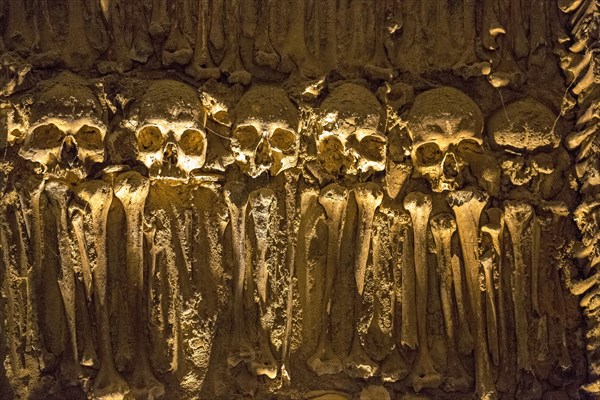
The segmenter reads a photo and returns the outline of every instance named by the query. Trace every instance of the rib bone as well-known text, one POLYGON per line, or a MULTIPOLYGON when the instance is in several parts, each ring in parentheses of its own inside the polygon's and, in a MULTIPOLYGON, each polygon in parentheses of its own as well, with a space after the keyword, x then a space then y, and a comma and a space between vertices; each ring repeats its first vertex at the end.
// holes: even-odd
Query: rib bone
POLYGON ((413 389, 418 392, 423 388, 438 388, 442 381, 442 377, 435 369, 430 355, 427 340, 427 294, 428 286, 427 239, 427 231, 429 218, 432 208, 432 200, 430 196, 419 192, 411 192, 404 198, 404 208, 410 213, 414 232, 414 255, 416 298, 418 349, 417 364, 411 373, 413 389))
POLYGON ((129 290, 128 300, 132 310, 132 318, 134 337, 135 359, 136 361, 132 378, 132 386, 136 396, 141 395, 159 397, 164 393, 164 386, 157 380, 152 371, 147 349, 147 338, 145 334, 147 321, 147 314, 143 311, 144 283, 143 236, 144 206, 150 188, 149 180, 135 171, 127 171, 116 177, 114 184, 114 194, 122 203, 126 215, 127 236, 126 242, 127 250, 127 271, 129 290))
MULTIPOLYGON (((275 194, 271 189, 263 188, 253 191, 249 196, 249 202, 251 207, 250 214, 252 215, 254 223, 257 247, 257 258, 255 272, 255 282, 258 292, 260 312, 261 317, 267 314, 267 285, 269 276, 267 254, 269 244, 270 228, 270 220, 277 206, 275 194)), ((278 366, 276 360, 272 353, 269 341, 269 333, 267 327, 262 326, 260 330, 260 345, 261 349, 259 359, 252 362, 250 368, 255 375, 265 375, 273 380, 277 375, 278 366)))
POLYGON ((444 320, 444 326, 446 334, 447 348, 447 370, 452 375, 445 378, 444 389, 448 391, 464 391, 468 390, 472 383, 472 379, 466 372, 461 362, 456 349, 456 336, 457 332, 453 316, 454 304, 452 294, 452 237, 456 229, 456 223, 451 215, 446 213, 436 215, 431 219, 430 224, 435 244, 438 263, 438 269, 440 276, 440 295, 444 320))
POLYGON ((533 213, 532 207, 528 204, 521 202, 507 201, 505 205, 505 221, 511 237, 511 242, 513 247, 514 267, 513 298, 516 328, 518 368, 528 371, 532 371, 532 366, 528 346, 528 321, 526 309, 526 267, 521 246, 524 239, 524 231, 532 217, 533 213))
POLYGON ((467 289, 470 301, 472 321, 472 332, 474 333, 475 345, 476 390, 481 398, 492 398, 496 396, 496 389, 490 371, 488 351, 486 341, 486 332, 483 315, 483 311, 479 281, 479 252, 477 246, 478 242, 479 224, 480 215, 487 202, 487 195, 471 188, 449 193, 447 200, 455 214, 466 272, 467 289))
MULTIPOLYGON (((358 327, 358 320, 360 315, 365 282, 365 277, 371 243, 374 213, 381 203, 383 199, 383 189, 378 185, 372 182, 368 182, 357 185, 354 189, 354 196, 358 209, 358 227, 356 248, 358 249, 358 255, 356 255, 354 273, 358 295, 355 301, 355 327, 358 327)), ((359 334, 355 328, 350 355, 344 361, 346 372, 349 376, 356 377, 369 378, 375 375, 379 369, 378 365, 370 359, 370 358, 365 352, 360 341, 359 334)))
POLYGON ((123 398, 129 391, 128 385, 119 374, 115 367, 110 336, 110 325, 108 315, 107 294, 107 272, 106 227, 108 213, 113 193, 111 187, 105 182, 98 180, 91 180, 83 183, 75 188, 76 195, 87 205, 91 218, 92 239, 95 257, 90 259, 92 269, 94 288, 94 302, 96 310, 96 318, 98 322, 98 335, 100 359, 100 369, 94 381, 93 390, 94 396, 100 398, 123 398))
POLYGON ((348 189, 337 184, 333 183, 322 189, 319 195, 319 202, 326 211, 328 227, 328 237, 327 260, 325 275, 325 282, 322 301, 321 331, 317 348, 315 352, 308 360, 309 367, 318 375, 339 373, 342 369, 342 363, 331 347, 331 310, 333 299, 334 285, 340 258, 341 238, 348 198, 348 189))

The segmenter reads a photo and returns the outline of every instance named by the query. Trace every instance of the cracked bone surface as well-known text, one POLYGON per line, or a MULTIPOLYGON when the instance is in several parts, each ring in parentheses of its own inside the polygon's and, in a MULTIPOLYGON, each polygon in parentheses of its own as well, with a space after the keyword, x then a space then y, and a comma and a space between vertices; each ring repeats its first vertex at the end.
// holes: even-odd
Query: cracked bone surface
POLYGON ((114 183, 114 194, 121 202, 125 211, 126 222, 127 272, 129 290, 128 301, 133 310, 137 310, 133 315, 131 328, 133 333, 135 362, 132 378, 132 392, 135 396, 160 397, 164 392, 164 387, 155 377, 151 367, 148 352, 148 344, 146 334, 147 314, 143 311, 145 305, 143 301, 145 288, 144 283, 143 232, 144 208, 150 187, 149 179, 134 171, 129 171, 116 176, 114 183))
POLYGON ((358 208, 358 218, 357 239, 356 244, 358 249, 358 253, 355 257, 354 274, 358 297, 355 300, 355 330, 352 341, 351 352, 344 361, 344 365, 348 375, 355 377, 369 378, 375 375, 379 369, 378 365, 369 358, 362 345, 358 330, 358 320, 361 310, 361 306, 365 283, 365 277, 371 245, 373 226, 373 219, 376 210, 383 200, 383 189, 376 183, 369 182, 356 185, 353 189, 354 198, 358 208))
POLYGON ((428 274, 429 270, 427 256, 427 231, 429 223, 429 218, 432 208, 432 199, 429 195, 418 192, 411 192, 404 198, 404 208, 410 213, 413 227, 414 247, 414 256, 416 299, 418 350, 417 361, 410 375, 414 390, 418 392, 423 388, 438 388, 442 382, 442 377, 435 369, 429 350, 427 330, 427 306, 428 274))
POLYGON ((322 189, 319 195, 319 202, 326 212, 328 229, 327 250, 327 257, 325 275, 325 281, 322 298, 321 313, 321 330, 318 341, 317 348, 307 361, 309 366, 317 375, 336 374, 342 371, 343 366, 341 361, 332 348, 331 337, 331 312, 337 272, 340 258, 341 240, 349 194, 348 189, 336 183, 332 183, 322 189))
POLYGON ((97 331, 99 346, 100 368, 93 384, 93 395, 98 398, 123 398, 129 391, 129 386, 116 370, 113 355, 110 334, 110 328, 107 293, 108 276, 106 230, 108 213, 112 200, 113 190, 106 182, 98 180, 91 180, 78 185, 75 189, 76 196, 83 202, 90 211, 91 225, 90 234, 94 249, 93 253, 94 257, 90 256, 90 261, 92 265, 95 313, 97 322, 97 331))
POLYGON ((496 394, 496 389, 492 378, 487 341, 484 312, 479 283, 479 270, 480 266, 478 245, 479 241, 479 222, 482 211, 488 200, 488 196, 476 189, 468 189, 452 192, 447 195, 447 200, 455 215, 460 241, 466 276, 467 289, 470 306, 470 312, 475 344, 475 384, 478 395, 483 398, 494 398, 496 394))
POLYGON ((517 350, 517 361, 519 369, 530 371, 532 370, 532 362, 530 356, 528 340, 528 333, 527 296, 528 287, 526 282, 527 276, 527 268, 522 246, 525 239, 524 233, 533 215, 533 210, 532 206, 526 203, 522 202, 507 201, 504 206, 505 216, 505 222, 510 234, 513 253, 514 266, 512 291, 513 295, 515 326, 516 324, 517 350))
POLYGON ((438 264, 438 272, 440 276, 440 288, 442 308, 447 345, 447 370, 448 376, 444 378, 443 386, 448 391, 467 391, 471 385, 472 378, 466 372, 458 355, 457 348, 457 328, 454 322, 454 304, 452 296, 452 282, 453 278, 452 271, 452 237, 456 229, 456 223, 452 215, 445 213, 441 213, 432 217, 430 221, 431 230, 434 238, 438 264))
MULTIPOLYGON (((277 201, 274 192, 270 189, 262 188, 254 191, 249 195, 250 213, 253 219, 256 239, 257 251, 256 261, 254 269, 254 277, 259 299, 259 319, 262 324, 262 319, 266 316, 268 304, 268 295, 267 291, 269 276, 267 253, 269 249, 270 237, 274 234, 270 228, 270 220, 277 206, 277 201)), ((273 380, 277 375, 278 367, 277 361, 271 350, 268 327, 261 326, 259 336, 260 348, 258 352, 259 356, 258 360, 253 360, 250 365, 251 372, 258 376, 263 374, 273 380)))

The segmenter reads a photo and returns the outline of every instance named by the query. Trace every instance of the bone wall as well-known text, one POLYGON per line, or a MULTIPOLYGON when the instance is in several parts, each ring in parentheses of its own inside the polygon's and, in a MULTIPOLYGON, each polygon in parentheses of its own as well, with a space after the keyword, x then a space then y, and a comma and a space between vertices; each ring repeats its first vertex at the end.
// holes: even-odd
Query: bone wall
POLYGON ((593 2, 511 1, 457 2, 259 1, 45 2, 0 1, 0 58, 3 71, 0 107, 0 358, 0 398, 136 398, 145 399, 246 398, 367 399, 462 398, 581 399, 598 395, 597 336, 595 133, 597 129, 597 4, 593 2))

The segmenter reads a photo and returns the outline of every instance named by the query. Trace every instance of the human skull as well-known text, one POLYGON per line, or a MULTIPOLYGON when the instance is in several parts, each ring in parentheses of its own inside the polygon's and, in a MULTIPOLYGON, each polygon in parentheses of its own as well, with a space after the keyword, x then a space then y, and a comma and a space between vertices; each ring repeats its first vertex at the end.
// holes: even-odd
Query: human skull
POLYGON ((482 143, 483 117, 480 109, 471 98, 459 90, 449 87, 440 87, 422 93, 417 96, 409 113, 407 124, 407 129, 412 141, 411 157, 413 164, 415 177, 422 177, 428 180, 434 193, 458 189, 462 182, 464 169, 469 165, 469 160, 473 153, 478 153, 482 151, 482 143))
POLYGON ((488 122, 488 130, 494 144, 504 150, 508 157, 502 164, 502 172, 510 181, 513 185, 522 186, 531 182, 537 185, 542 177, 553 173, 557 165, 558 158, 553 153, 560 143, 560 137, 554 130, 556 115, 546 106, 531 98, 525 98, 511 103, 492 114, 488 122))
POLYGON ((385 111, 373 93, 364 87, 353 83, 345 83, 334 89, 328 97, 324 100, 319 109, 320 124, 317 134, 317 158, 327 172, 334 175, 356 175, 385 169, 387 137, 382 132, 385 125, 385 111))
POLYGON ((31 103, 27 130, 24 141, 19 153, 24 158, 42 164, 48 174, 62 176, 67 170, 76 171, 81 175, 88 171, 90 166, 95 163, 102 162, 104 158, 104 138, 106 133, 105 114, 96 96, 83 80, 71 74, 63 74, 53 80, 45 82, 39 85, 31 103))
POLYGON ((274 177, 282 171, 296 166, 299 152, 298 113, 296 108, 283 89, 269 86, 254 86, 243 95, 233 111, 235 119, 231 139, 231 147, 236 163, 244 173, 255 178, 267 170, 274 177))
POLYGON ((124 125, 135 132, 138 153, 137 158, 148 167, 150 178, 170 180, 187 180, 193 170, 203 167, 206 160, 207 140, 203 125, 206 112, 195 89, 183 83, 170 80, 162 80, 151 84, 140 98, 132 106, 124 125))

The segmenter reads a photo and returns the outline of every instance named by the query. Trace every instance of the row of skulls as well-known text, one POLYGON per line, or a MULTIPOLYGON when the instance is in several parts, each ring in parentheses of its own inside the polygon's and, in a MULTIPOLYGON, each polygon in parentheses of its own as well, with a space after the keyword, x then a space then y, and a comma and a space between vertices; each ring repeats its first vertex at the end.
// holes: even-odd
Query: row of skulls
MULTIPOLYGON (((230 163, 236 163, 247 176, 256 177, 267 171, 272 177, 299 164, 302 137, 314 139, 317 160, 324 171, 333 176, 362 175, 386 170, 388 111, 370 90, 356 83, 343 83, 333 88, 317 108, 311 108, 312 124, 302 124, 299 109, 281 87, 267 85, 253 85, 230 110, 224 104, 186 84, 171 80, 157 80, 147 85, 141 95, 122 103, 123 117, 112 131, 129 132, 135 141, 135 158, 146 166, 151 177, 186 180, 192 172, 204 168, 208 148, 207 125, 208 117, 229 129, 230 163)), ((48 175, 75 168, 87 174, 91 165, 105 161, 105 136, 110 138, 107 111, 112 103, 79 77, 65 74, 39 84, 35 91, 14 102, 17 106, 1 108, 7 122, 5 130, 9 142, 21 142, 20 156, 43 165, 48 175)), ((465 167, 483 163, 478 159, 484 148, 483 132, 484 120, 481 110, 469 96, 454 88, 440 87, 419 94, 402 120, 412 144, 406 151, 412 161, 413 176, 425 178, 436 192, 457 189, 465 167)), ((524 184, 519 171, 529 170, 521 175, 532 177, 532 169, 543 174, 552 170, 552 160, 545 158, 540 150, 558 148, 561 138, 554 131, 555 117, 551 109, 528 97, 510 104, 493 114, 487 122, 491 144, 517 156, 511 165, 503 165, 513 184, 524 184)))

